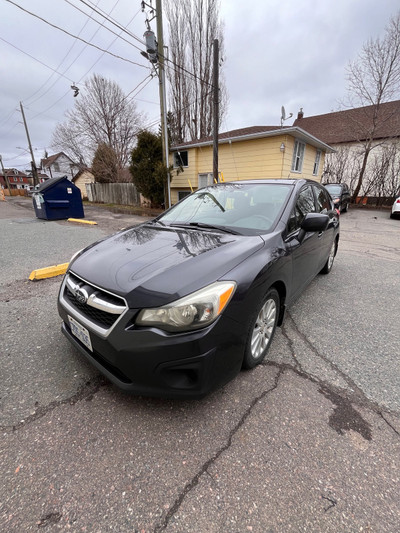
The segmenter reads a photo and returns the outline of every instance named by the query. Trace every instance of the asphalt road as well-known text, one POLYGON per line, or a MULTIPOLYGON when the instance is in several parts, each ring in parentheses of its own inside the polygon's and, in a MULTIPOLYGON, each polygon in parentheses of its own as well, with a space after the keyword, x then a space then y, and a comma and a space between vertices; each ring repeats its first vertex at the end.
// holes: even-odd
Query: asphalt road
POLYGON ((11 199, 0 205, 1 258, 0 305, 1 358, 0 373, 0 531, 16 533, 36 531, 199 532, 395 532, 400 530, 400 350, 399 322, 400 256, 400 220, 390 220, 388 212, 353 209, 341 217, 341 238, 338 255, 330 276, 319 276, 290 310, 272 345, 269 360, 252 371, 242 373, 225 387, 199 402, 169 401, 128 396, 119 392, 90 367, 62 336, 56 306, 60 278, 29 283, 28 274, 35 268, 66 262, 76 250, 123 227, 140 222, 142 218, 115 214, 99 208, 87 208, 86 217, 98 221, 97 227, 36 220, 29 200, 11 199))

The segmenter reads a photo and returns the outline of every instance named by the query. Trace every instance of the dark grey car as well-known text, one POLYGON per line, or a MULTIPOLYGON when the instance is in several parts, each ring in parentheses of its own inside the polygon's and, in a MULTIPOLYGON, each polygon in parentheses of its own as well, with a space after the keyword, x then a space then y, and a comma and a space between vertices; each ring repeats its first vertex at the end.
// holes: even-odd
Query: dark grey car
POLYGON ((330 184, 325 184, 325 188, 327 189, 333 200, 335 208, 337 208, 341 212, 347 212, 351 199, 351 194, 348 186, 344 183, 332 183, 330 184))

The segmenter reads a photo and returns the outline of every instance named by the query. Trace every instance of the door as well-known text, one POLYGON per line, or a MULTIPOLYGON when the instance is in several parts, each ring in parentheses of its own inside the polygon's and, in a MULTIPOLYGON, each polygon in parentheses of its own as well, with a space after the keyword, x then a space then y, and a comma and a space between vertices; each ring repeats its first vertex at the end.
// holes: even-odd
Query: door
POLYGON ((316 200, 316 211, 322 214, 327 214, 329 217, 329 223, 327 228, 325 231, 318 234, 320 242, 320 270, 326 262, 330 252, 334 238, 335 228, 338 222, 337 215, 332 205, 331 199, 326 190, 315 184, 313 188, 315 192, 316 200))
POLYGON ((307 233, 300 244, 297 238, 301 223, 307 213, 316 212, 315 199, 311 184, 306 186, 301 189, 290 217, 288 224, 288 236, 286 240, 290 248, 292 260, 292 296, 294 299, 315 276, 319 272, 320 258, 320 241, 318 233, 312 232, 307 233))

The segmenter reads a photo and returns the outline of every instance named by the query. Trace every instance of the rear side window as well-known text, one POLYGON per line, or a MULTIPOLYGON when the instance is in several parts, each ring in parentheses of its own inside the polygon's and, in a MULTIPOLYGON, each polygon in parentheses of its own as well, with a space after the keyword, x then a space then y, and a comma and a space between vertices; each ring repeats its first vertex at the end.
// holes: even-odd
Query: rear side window
POLYGON ((318 187, 314 187, 316 193, 317 205, 317 212, 320 212, 326 214, 332 208, 331 203, 331 201, 328 193, 323 189, 318 187))
POLYGON ((315 206, 314 195, 310 184, 301 190, 295 206, 291 214, 288 225, 288 232, 291 233, 299 229, 302 221, 308 213, 316 211, 315 206))

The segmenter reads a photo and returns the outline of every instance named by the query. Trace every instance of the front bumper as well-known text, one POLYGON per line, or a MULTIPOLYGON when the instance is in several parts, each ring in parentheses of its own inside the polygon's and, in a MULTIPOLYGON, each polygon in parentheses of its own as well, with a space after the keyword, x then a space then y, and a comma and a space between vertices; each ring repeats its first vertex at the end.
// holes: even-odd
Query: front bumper
POLYGON ((220 317, 212 324, 206 328, 186 333, 172 334, 153 328, 137 328, 134 324, 134 318, 139 310, 128 309, 105 336, 100 333, 86 323, 85 326, 89 332, 93 351, 89 350, 71 331, 68 316, 82 322, 79 312, 73 312, 70 306, 64 307, 62 298, 59 298, 58 307, 60 316, 63 320, 62 332, 77 349, 103 374, 118 387, 128 392, 140 395, 174 398, 188 398, 199 399, 228 382, 239 372, 242 364, 245 336, 239 325, 228 318, 220 317))

